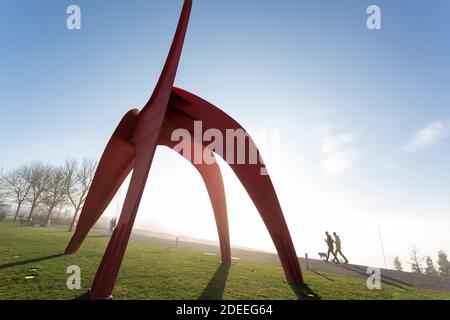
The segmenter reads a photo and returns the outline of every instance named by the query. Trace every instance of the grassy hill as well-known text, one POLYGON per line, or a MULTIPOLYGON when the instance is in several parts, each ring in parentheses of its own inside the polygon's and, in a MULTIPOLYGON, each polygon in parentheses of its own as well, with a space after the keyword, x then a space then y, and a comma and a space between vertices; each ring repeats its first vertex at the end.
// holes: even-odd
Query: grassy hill
MULTIPOLYGON (((219 266, 219 257, 170 247, 130 241, 113 294, 115 299, 306 299, 310 298, 331 299, 450 299, 450 294, 434 292, 410 287, 400 288, 383 284, 381 290, 368 290, 364 280, 349 277, 304 270, 304 276, 308 285, 309 293, 305 293, 305 288, 293 288, 286 283, 281 267, 252 261, 235 260, 229 269, 219 266)), ((67 231, 52 228, 24 227, 10 223, 0 223, 0 299, 73 299, 81 296, 88 290, 108 241, 106 237, 90 236, 77 254, 70 256, 61 255, 71 236, 67 231), (66 288, 67 266, 77 265, 81 268, 82 290, 70 290, 66 288), (34 276, 29 279, 25 276, 34 276)))

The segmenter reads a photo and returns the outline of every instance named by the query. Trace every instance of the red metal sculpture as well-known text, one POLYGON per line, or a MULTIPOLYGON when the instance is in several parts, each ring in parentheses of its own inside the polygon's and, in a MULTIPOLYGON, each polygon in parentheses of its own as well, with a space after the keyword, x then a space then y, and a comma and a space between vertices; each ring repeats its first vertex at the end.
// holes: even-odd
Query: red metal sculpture
MULTIPOLYGON (((168 57, 157 85, 149 101, 142 110, 131 110, 122 119, 107 145, 100 161, 91 187, 77 225, 76 231, 64 253, 71 254, 78 250, 88 233, 107 207, 129 173, 133 170, 128 190, 117 227, 113 233, 90 290, 91 299, 105 299, 110 298, 129 239, 157 145, 163 145, 174 149, 176 142, 171 140, 171 133, 178 128, 194 133, 194 121, 201 121, 204 129, 216 129, 224 134, 227 129, 244 130, 238 123, 221 110, 204 100, 188 92, 173 86, 188 24, 192 4, 192 0, 185 0, 180 19, 168 57)), ((265 167, 259 156, 256 164, 247 163, 243 164, 229 163, 243 185, 260 213, 274 243, 287 279, 290 284, 302 284, 303 280, 299 262, 275 191, 269 176, 260 174, 265 167)), ((200 173, 207 188, 214 212, 219 235, 222 264, 231 264, 230 245, 226 203, 224 187, 220 169, 217 163, 209 164, 197 164, 188 158, 200 173)), ((199 147, 213 156, 213 152, 202 141, 191 141, 191 148, 199 147)), ((245 148, 257 148, 249 138, 245 148)))

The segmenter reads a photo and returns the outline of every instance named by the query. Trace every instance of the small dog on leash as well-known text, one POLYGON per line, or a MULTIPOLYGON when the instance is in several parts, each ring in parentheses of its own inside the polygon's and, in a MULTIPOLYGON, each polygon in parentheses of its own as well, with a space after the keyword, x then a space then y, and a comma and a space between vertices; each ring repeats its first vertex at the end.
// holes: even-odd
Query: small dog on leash
POLYGON ((327 254, 322 252, 320 252, 318 253, 321 260, 326 260, 327 258, 327 254))

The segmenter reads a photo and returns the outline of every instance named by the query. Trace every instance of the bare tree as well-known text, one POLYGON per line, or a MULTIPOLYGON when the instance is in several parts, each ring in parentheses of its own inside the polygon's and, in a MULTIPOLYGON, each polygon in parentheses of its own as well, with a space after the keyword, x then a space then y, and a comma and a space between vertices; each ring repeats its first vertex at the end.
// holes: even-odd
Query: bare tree
POLYGON ((400 260, 398 256, 396 258, 395 256, 394 263, 394 268, 399 271, 403 271, 403 268, 400 260))
POLYGON ((7 189, 5 180, 5 176, 4 172, 3 167, 0 167, 0 204, 4 203, 7 196, 7 189))
POLYGON ((0 212, 2 211, 4 207, 6 207, 8 199, 8 186, 5 179, 6 178, 3 172, 3 167, 0 167, 0 212))
POLYGON ((31 185, 29 194, 28 194, 27 198, 30 204, 30 211, 28 217, 28 224, 31 221, 33 213, 37 206, 41 204, 43 200, 43 194, 49 187, 51 167, 40 162, 36 162, 31 164, 29 168, 28 181, 31 185))
POLYGON ((73 231, 76 219, 85 202, 88 191, 93 179, 97 165, 96 161, 92 160, 85 159, 79 164, 74 160, 67 160, 65 166, 66 185, 67 187, 66 193, 68 198, 74 209, 74 212, 71 224, 70 223, 69 231, 73 231))
POLYGON ((16 221, 21 208, 24 202, 26 201, 31 189, 30 168, 26 166, 23 166, 14 170, 3 176, 2 180, 8 194, 17 206, 16 209, 13 221, 16 221))
POLYGON ((50 176, 49 180, 48 187, 43 193, 42 200, 43 204, 47 207, 48 211, 46 221, 49 221, 54 209, 65 201, 66 197, 67 187, 67 181, 65 173, 62 167, 55 167, 50 170, 49 174, 50 176))
POLYGON ((423 258, 421 257, 419 257, 418 250, 416 246, 412 246, 411 250, 410 261, 411 268, 413 273, 422 274, 423 274, 423 265, 422 267, 423 262, 423 258))

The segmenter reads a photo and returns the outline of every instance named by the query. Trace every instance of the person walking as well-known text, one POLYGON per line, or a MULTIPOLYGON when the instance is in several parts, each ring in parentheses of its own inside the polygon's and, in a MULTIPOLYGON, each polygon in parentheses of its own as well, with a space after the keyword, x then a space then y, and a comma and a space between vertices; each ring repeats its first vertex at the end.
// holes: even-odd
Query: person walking
POLYGON ((116 218, 114 218, 110 220, 110 235, 112 235, 117 225, 117 221, 116 218))
POLYGON ((339 236, 339 235, 336 234, 336 232, 333 232, 334 237, 335 239, 334 241, 336 249, 334 254, 337 260, 337 257, 338 253, 343 257, 345 261, 344 263, 347 264, 350 262, 348 260, 342 252, 341 249, 341 240, 339 236))
POLYGON ((328 249, 327 253, 326 262, 330 261, 329 260, 330 255, 331 253, 334 257, 333 261, 336 263, 339 263, 334 251, 334 242, 330 234, 326 231, 325 233, 326 237, 325 242, 327 243, 328 249))

